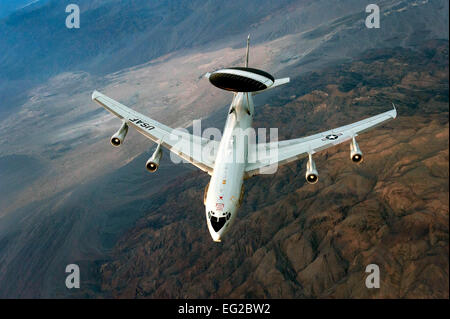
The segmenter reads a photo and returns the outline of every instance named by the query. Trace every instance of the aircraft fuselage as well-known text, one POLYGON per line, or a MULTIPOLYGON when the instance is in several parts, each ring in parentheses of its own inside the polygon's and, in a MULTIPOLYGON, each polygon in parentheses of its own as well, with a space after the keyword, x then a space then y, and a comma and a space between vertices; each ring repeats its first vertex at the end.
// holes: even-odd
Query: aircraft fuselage
POLYGON ((236 92, 229 110, 222 138, 220 142, 213 173, 207 191, 205 203, 207 224, 210 233, 214 241, 219 242, 224 234, 228 231, 236 216, 237 211, 239 207, 243 190, 243 182, 248 153, 248 140, 247 135, 242 133, 252 127, 253 116, 254 112, 254 105, 251 93, 236 92))

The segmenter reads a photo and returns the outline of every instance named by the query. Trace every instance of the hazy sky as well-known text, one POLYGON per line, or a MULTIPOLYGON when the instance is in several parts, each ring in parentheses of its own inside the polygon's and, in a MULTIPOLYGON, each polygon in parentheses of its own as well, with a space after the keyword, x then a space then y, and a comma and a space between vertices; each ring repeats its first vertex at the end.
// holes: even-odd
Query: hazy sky
POLYGON ((42 0, 1 0, 0 3, 0 18, 7 16, 9 14, 15 10, 36 2, 42 2, 42 0))

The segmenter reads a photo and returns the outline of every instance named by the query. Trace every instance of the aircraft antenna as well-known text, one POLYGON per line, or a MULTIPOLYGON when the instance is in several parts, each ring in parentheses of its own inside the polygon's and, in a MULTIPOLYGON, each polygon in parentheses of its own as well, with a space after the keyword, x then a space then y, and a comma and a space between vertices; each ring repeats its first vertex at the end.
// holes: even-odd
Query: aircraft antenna
POLYGON ((247 40, 247 44, 246 57, 245 67, 248 67, 249 51, 250 35, 249 33, 247 40))

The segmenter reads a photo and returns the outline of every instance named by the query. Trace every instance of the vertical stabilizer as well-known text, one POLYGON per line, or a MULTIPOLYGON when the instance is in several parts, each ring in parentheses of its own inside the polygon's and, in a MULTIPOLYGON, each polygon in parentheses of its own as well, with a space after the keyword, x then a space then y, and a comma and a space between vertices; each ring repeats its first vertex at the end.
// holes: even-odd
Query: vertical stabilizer
POLYGON ((245 67, 248 67, 249 53, 249 47, 250 39, 250 35, 249 33, 247 40, 246 58, 245 67))

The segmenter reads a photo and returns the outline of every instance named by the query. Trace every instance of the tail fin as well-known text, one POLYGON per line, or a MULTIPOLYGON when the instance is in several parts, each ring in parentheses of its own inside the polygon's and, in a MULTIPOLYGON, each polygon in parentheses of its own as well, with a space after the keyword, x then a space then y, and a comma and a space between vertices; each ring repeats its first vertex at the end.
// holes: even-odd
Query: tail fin
POLYGON ((249 33, 247 40, 246 58, 245 67, 248 67, 249 53, 250 36, 250 35, 249 33))

